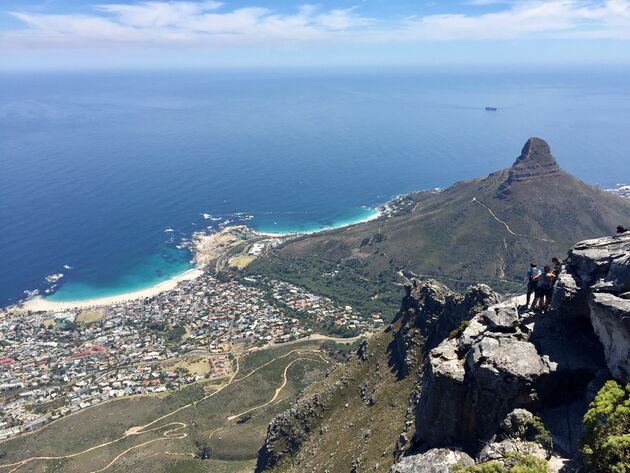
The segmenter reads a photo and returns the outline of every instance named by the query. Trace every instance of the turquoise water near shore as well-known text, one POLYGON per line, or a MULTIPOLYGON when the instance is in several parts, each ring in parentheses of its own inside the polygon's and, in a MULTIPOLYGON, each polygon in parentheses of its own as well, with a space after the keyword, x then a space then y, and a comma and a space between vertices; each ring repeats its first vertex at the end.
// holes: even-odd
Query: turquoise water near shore
MULTIPOLYGON (((97 286, 79 281, 72 281, 64 285, 52 294, 47 296, 48 300, 61 302, 90 300, 95 298, 115 296, 140 290, 150 288, 180 275, 194 267, 191 258, 191 253, 185 249, 176 249, 165 247, 160 254, 150 256, 137 266, 130 269, 106 286, 97 286)), ((255 227, 258 231, 271 234, 313 233, 326 229, 339 228, 367 221, 380 215, 378 210, 370 208, 360 208, 355 210, 355 215, 350 215, 325 227, 316 222, 307 222, 291 226, 276 222, 271 226, 255 227)))
POLYGON ((193 267, 190 261, 190 255, 188 251, 169 248, 165 248, 160 254, 152 255, 148 257, 139 265, 130 269, 108 284, 104 286, 95 285, 78 280, 62 285, 60 289, 46 298, 52 301, 64 302, 73 301, 80 301, 103 297, 115 296, 152 287, 169 280, 182 274, 193 267))
POLYGON ((64 273, 54 300, 78 300, 118 294, 153 286, 189 269, 191 256, 185 247, 194 231, 217 230, 222 224, 247 224, 261 231, 281 233, 302 232, 348 224, 367 218, 373 208, 398 194, 448 185, 510 166, 528 137, 537 135, 548 140, 560 165, 586 182, 606 187, 629 182, 630 74, 628 70, 461 72, 411 71, 383 72, 351 70, 328 74, 305 71, 101 72, 0 73, 0 263, 0 307, 23 299, 25 290, 50 290, 46 275, 64 273), (485 112, 485 106, 497 106, 498 112, 485 112))
POLYGON ((379 211, 374 208, 368 208, 365 207, 356 209, 352 214, 340 218, 327 225, 322 225, 322 222, 310 221, 306 221, 302 223, 290 225, 285 223, 275 222, 271 224, 255 225, 256 230, 263 233, 283 235, 283 234, 302 233, 313 233, 324 230, 339 228, 364 222, 375 218, 379 215, 379 211))

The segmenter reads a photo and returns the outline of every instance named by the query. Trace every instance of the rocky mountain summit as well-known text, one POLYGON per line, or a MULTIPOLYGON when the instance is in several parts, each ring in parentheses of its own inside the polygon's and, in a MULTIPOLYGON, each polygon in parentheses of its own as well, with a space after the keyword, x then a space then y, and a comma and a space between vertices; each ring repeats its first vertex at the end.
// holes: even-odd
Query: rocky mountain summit
POLYGON ((520 183, 535 183, 544 184, 545 180, 552 180, 563 172, 557 163, 555 158, 551 153, 548 143, 540 138, 532 137, 527 141, 522 150, 521 154, 509 170, 507 179, 504 183, 500 185, 498 191, 500 195, 504 195, 509 194, 511 186, 520 183))
POLYGON ((366 341, 351 364, 332 372, 324 386, 314 387, 311 394, 272 422, 259 457, 258 471, 332 471, 450 472, 456 464, 463 467, 493 461, 508 462, 524 452, 548 464, 551 471, 573 471, 578 461, 584 413, 606 380, 630 381, 630 233, 580 242, 572 248, 555 288, 552 310, 542 314, 523 309, 521 297, 503 300, 486 285, 473 285, 462 297, 435 280, 410 280, 401 308, 390 327, 366 341))

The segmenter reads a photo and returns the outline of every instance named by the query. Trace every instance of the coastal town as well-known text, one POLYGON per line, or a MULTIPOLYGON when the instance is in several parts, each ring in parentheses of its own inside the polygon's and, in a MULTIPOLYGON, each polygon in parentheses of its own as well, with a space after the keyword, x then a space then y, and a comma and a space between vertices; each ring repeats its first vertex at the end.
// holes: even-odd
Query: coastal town
POLYGON ((189 384, 210 379, 219 381, 232 371, 234 354, 253 349, 304 339, 333 326, 335 334, 348 337, 368 332, 384 323, 379 314, 359 314, 353 309, 290 284, 265 277, 238 274, 225 277, 205 271, 200 277, 179 282, 175 288, 150 297, 102 306, 48 311, 3 310, 0 315, 0 440, 34 430, 59 418, 104 402, 127 396, 150 395, 160 396, 189 384))

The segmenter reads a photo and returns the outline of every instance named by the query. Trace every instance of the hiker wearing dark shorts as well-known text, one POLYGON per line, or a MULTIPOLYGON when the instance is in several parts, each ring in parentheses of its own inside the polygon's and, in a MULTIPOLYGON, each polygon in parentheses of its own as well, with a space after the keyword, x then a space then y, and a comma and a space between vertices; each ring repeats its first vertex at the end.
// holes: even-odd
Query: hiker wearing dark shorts
POLYGON ((555 277, 549 266, 545 266, 543 272, 537 276, 536 275, 537 287, 535 293, 535 297, 531 307, 531 309, 535 309, 537 302, 539 305, 539 309, 542 311, 546 310, 549 305, 552 293, 553 283, 555 277))
POLYGON ((537 282, 535 279, 541 272, 537 267, 537 263, 530 263, 530 267, 527 272, 528 281, 527 286, 527 291, 526 306, 529 306, 531 296, 535 291, 537 287, 537 282))

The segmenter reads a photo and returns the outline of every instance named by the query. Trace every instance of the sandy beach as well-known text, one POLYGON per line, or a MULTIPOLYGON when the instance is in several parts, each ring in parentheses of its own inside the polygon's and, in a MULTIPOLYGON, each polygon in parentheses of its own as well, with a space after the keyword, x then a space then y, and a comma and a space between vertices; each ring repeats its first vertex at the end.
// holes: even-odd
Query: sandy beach
POLYGON ((103 306, 146 298, 155 296, 163 292, 174 289, 179 282, 195 279, 204 273, 199 269, 190 269, 180 275, 152 287, 127 293, 106 297, 77 301, 52 301, 41 296, 36 297, 27 301, 22 305, 21 309, 28 311, 59 311, 80 308, 89 308, 103 306))
MULTIPOLYGON (((37 296, 24 302, 21 306, 13 306, 12 310, 40 312, 59 311, 75 309, 82 309, 99 307, 142 299, 155 296, 163 292, 174 289, 179 282, 195 279, 204 273, 202 269, 232 248, 246 241, 247 237, 256 236, 264 236, 278 239, 296 236, 307 233, 317 233, 333 229, 331 228, 324 228, 311 232, 285 234, 258 232, 244 225, 223 228, 220 232, 210 234, 198 233, 193 236, 196 268, 191 269, 178 276, 151 287, 144 289, 116 295, 77 301, 54 301, 42 296, 37 296)), ((335 228, 341 228, 376 219, 382 216, 383 212, 379 209, 376 213, 361 221, 350 223, 335 228)))

